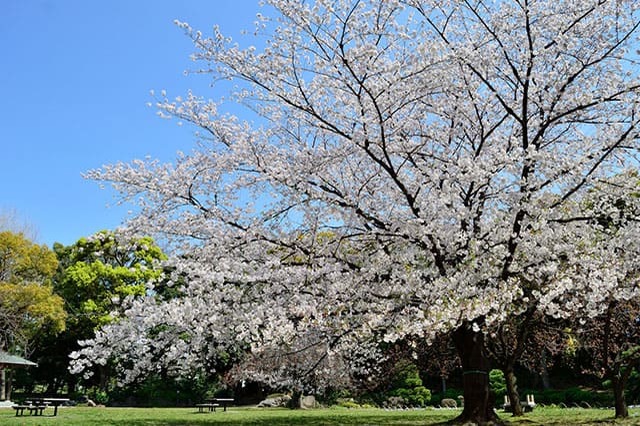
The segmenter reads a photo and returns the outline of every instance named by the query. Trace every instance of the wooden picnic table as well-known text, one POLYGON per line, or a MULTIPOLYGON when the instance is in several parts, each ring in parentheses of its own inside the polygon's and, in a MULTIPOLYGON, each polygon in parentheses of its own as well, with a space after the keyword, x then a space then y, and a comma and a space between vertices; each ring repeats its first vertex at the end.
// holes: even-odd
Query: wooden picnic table
POLYGON ((207 398, 206 401, 211 404, 221 404, 223 408, 223 411, 226 411, 228 405, 232 404, 234 402, 234 398, 207 398))
POLYGON ((30 397, 26 399, 26 402, 34 405, 43 406, 53 406, 54 410, 53 416, 57 416, 57 411, 59 406, 69 401, 69 398, 45 397, 30 397))

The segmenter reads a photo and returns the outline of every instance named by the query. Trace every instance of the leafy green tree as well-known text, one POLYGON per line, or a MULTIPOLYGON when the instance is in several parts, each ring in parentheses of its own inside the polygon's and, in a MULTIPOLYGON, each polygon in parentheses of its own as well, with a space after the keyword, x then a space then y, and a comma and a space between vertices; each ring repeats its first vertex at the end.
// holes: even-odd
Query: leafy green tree
MULTIPOLYGON (((33 341, 46 327, 53 335, 64 329, 66 315, 61 298, 53 293, 51 280, 57 265, 56 255, 44 245, 35 244, 22 233, 5 230, 0 233, 0 349, 24 356, 29 356, 33 346, 33 341)), ((3 368, 0 372, 0 398, 10 398, 10 387, 5 387, 5 372, 3 368)))
MULTIPOLYGON (((142 296, 147 293, 147 284, 159 279, 163 271, 160 263, 167 257, 150 237, 130 237, 119 235, 110 231, 101 231, 89 237, 82 238, 72 245, 66 246, 55 244, 54 249, 60 261, 59 267, 54 280, 55 292, 64 298, 64 304, 69 315, 65 332, 57 336, 50 334, 43 336, 39 350, 38 362, 43 366, 52 368, 42 368, 38 380, 48 383, 48 390, 54 392, 66 384, 70 392, 74 392, 77 382, 77 377, 68 373, 61 377, 60 372, 68 372, 69 354, 79 348, 78 341, 91 339, 98 328, 115 320, 122 303, 127 297, 142 296)), ((108 376, 107 372, 103 367, 98 375, 100 383, 89 383, 89 385, 98 384, 104 387, 108 376)))
POLYGON ((21 233, 2 231, 0 235, 0 348, 29 356, 30 343, 44 327, 48 327, 52 332, 56 333, 64 329, 66 315, 61 298, 53 293, 51 281, 58 264, 55 253, 43 245, 36 244, 29 240, 21 233))
POLYGON ((71 313, 71 322, 83 323, 92 330, 113 320, 112 313, 127 296, 141 296, 145 294, 147 282, 158 280, 162 274, 160 263, 166 256, 150 237, 133 238, 123 237, 109 231, 102 231, 90 237, 81 239, 71 246, 65 247, 57 244, 53 247, 61 261, 61 267, 55 283, 56 291, 62 295, 71 313))

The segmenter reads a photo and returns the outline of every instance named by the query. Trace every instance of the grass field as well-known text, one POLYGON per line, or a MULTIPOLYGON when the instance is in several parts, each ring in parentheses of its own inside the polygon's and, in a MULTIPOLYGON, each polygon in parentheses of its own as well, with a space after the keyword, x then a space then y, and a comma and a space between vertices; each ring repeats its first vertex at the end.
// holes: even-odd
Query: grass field
MULTIPOLYGON (((454 418, 460 410, 440 410, 386 411, 378 409, 323 409, 306 411, 282 409, 230 408, 227 412, 199 413, 193 408, 107 408, 61 407, 57 417, 51 416, 51 408, 42 416, 15 416, 15 411, 11 409, 0 409, 0 426, 29 425, 53 425, 76 426, 111 425, 118 426, 203 425, 296 425, 325 426, 350 425, 435 425, 444 423, 454 418)), ((510 424, 523 426, 540 425, 640 425, 640 409, 631 409, 630 419, 614 421, 613 410, 581 409, 538 408, 522 418, 513 420, 509 415, 504 415, 504 419, 510 424)))

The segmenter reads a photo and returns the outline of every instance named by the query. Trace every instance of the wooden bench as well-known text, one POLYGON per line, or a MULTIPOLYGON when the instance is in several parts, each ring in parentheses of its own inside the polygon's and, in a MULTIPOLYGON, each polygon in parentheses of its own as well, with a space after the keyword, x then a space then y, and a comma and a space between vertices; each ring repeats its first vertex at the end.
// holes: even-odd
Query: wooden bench
MULTIPOLYGON (((49 407, 53 407, 54 411, 52 416, 57 416, 58 407, 64 404, 70 400, 68 398, 48 397, 37 396, 33 396, 25 399, 25 404, 44 408, 49 407)), ((39 413, 42 414, 42 409, 39 413)))
POLYGON ((27 405, 15 405, 11 407, 16 410, 16 416, 20 416, 24 414, 24 410, 29 408, 29 406, 27 405))
POLYGON ((11 407, 16 410, 16 416, 20 416, 24 415, 24 410, 29 410, 30 415, 42 416, 43 412, 47 407, 47 405, 34 405, 30 404, 26 405, 23 404, 19 405, 15 405, 11 407))
POLYGON ((44 409, 45 409, 49 406, 45 404, 46 405, 33 405, 29 407, 30 413, 32 415, 38 415, 42 416, 43 414, 44 409))
POLYGON ((200 404, 196 404, 196 408, 197 407, 199 412, 202 413, 206 411, 211 412, 211 411, 215 412, 216 411, 216 407, 217 407, 221 404, 213 403, 202 403, 200 404))

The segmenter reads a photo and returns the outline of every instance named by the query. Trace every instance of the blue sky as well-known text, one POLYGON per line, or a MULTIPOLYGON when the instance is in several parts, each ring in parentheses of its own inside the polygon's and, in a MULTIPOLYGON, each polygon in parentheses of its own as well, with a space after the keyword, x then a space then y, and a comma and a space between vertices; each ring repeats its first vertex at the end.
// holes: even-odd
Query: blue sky
POLYGON ((189 151, 194 143, 193 131, 157 117, 155 109, 145 105, 152 100, 150 90, 166 89, 170 97, 183 94, 191 87, 197 95, 216 97, 204 76, 184 76, 184 70, 194 67, 188 56, 193 52, 191 41, 173 23, 174 19, 185 21, 207 34, 215 23, 228 35, 237 38, 243 28, 251 31, 259 6, 256 0, 0 0, 0 53, 0 139, 2 158, 0 169, 0 213, 12 212, 36 229, 38 242, 51 246, 55 242, 70 244, 101 229, 115 229, 126 216, 127 208, 114 206, 114 193, 82 178, 82 173, 105 164, 150 156, 171 162, 178 150, 189 151))

